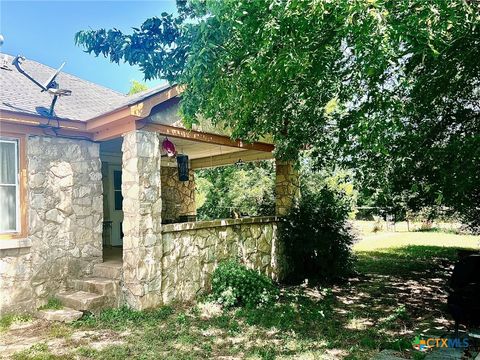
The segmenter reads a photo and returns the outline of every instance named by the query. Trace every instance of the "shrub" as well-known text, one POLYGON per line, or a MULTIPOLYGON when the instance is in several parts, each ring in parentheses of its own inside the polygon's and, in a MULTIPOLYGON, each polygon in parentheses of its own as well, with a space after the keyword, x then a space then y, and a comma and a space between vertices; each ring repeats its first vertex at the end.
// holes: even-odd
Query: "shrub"
POLYGON ((300 200, 283 220, 280 233, 281 239, 285 247, 287 266, 286 280, 295 282, 307 279, 314 281, 331 283, 339 280, 352 273, 354 258, 350 248, 355 240, 351 227, 347 221, 350 210, 350 205, 341 194, 324 187, 318 190, 305 189, 302 193, 300 200))
POLYGON ((240 167, 234 165, 217 168, 200 170, 195 173, 197 208, 197 217, 200 219, 214 219, 231 217, 233 212, 250 216, 271 215, 275 214, 274 178, 275 168, 270 160, 256 163, 247 163, 240 167))
POLYGON ((212 288, 211 299, 227 307, 239 306, 254 307, 272 302, 278 295, 279 291, 270 278, 252 269, 248 269, 244 266, 234 261, 228 261, 220 264, 213 273, 212 278, 212 288))
POLYGON ((372 232, 375 233, 379 232, 383 230, 383 225, 380 220, 376 220, 372 229, 372 232))

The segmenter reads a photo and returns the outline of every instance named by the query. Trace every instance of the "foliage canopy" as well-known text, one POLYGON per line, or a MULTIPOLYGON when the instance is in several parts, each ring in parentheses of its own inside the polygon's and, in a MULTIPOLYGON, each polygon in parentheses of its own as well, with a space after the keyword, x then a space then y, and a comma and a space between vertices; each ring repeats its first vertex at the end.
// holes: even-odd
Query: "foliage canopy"
POLYGON ((142 69, 147 79, 158 77, 187 86, 182 96, 181 112, 187 125, 196 124, 199 115, 230 128, 233 137, 252 140, 271 133, 277 146, 278 157, 295 158, 299 149, 310 148, 319 168, 334 162, 356 170, 355 175, 371 193, 387 202, 404 202, 410 209, 433 204, 454 208, 472 221, 480 219, 480 115, 480 61, 480 3, 470 0, 408 0, 272 1, 192 1, 178 0, 178 16, 165 13, 147 20, 129 35, 117 29, 80 31, 74 39, 88 52, 109 57, 114 62, 125 61, 142 69))

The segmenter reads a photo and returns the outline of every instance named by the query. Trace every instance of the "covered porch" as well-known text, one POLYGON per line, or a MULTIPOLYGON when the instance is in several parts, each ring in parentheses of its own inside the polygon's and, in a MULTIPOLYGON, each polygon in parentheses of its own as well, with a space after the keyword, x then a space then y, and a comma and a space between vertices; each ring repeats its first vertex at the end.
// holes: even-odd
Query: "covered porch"
POLYGON ((153 307, 174 300, 191 300, 200 292, 208 289, 210 276, 219 261, 229 258, 240 259, 246 264, 276 278, 281 276, 280 256, 281 252, 277 242, 276 217, 285 215, 298 191, 298 176, 290 162, 275 161, 275 216, 197 221, 195 202, 195 170, 238 163, 273 159, 274 145, 265 141, 249 143, 232 139, 224 132, 206 123, 192 129, 185 129, 178 114, 181 88, 174 86, 151 90, 136 96, 124 106, 90 120, 87 126, 93 134, 93 139, 100 142, 100 158, 102 165, 104 224, 103 229, 104 261, 121 267, 120 283, 123 298, 120 302, 138 309, 153 307), (177 158, 166 156, 162 145, 167 137, 174 145, 177 156, 187 160, 188 169, 180 179, 177 158))
MULTIPOLYGON (((160 151, 160 165, 158 172, 160 176, 161 186, 162 211, 161 224, 167 224, 180 223, 197 221, 197 212, 195 198, 195 175, 197 170, 236 164, 242 164, 273 159, 272 146, 266 143, 252 146, 259 149, 247 149, 225 137, 215 135, 215 138, 207 138, 200 141, 175 136, 185 135, 183 130, 173 136, 168 136, 159 135, 160 151), (177 156, 169 156, 161 149, 163 140, 174 144, 177 154, 187 160, 187 172, 180 177, 177 156)), ((122 153, 123 136, 100 143, 100 156, 102 163, 102 172, 104 195, 104 219, 103 242, 106 247, 122 246, 123 230, 122 226, 123 218, 123 197, 122 193, 123 165, 122 153)))
MULTIPOLYGON (((136 308, 151 307, 174 300, 190 300, 209 286, 209 275, 219 261, 229 258, 239 258, 249 266, 258 269, 274 278, 278 278, 278 246, 276 242, 276 217, 245 217, 237 219, 222 219, 210 221, 197 221, 195 203, 195 170, 232 164, 273 159, 273 145, 265 143, 245 144, 239 141, 234 141, 225 136, 151 124, 144 128, 126 133, 119 137, 102 142, 100 146, 104 192, 104 262, 122 264, 124 297, 127 303, 136 308), (162 143, 167 137, 174 145, 178 155, 186 155, 188 159, 188 177, 180 179, 176 157, 168 157, 162 149, 162 143)), ((285 214, 292 200, 298 191, 297 174, 290 163, 275 161, 276 216, 281 216, 285 214)))

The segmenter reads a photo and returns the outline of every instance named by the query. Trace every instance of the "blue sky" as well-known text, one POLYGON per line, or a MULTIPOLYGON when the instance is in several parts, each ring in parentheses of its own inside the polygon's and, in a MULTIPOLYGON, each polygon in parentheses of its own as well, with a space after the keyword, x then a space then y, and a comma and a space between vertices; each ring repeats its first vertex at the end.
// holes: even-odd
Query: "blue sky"
MULTIPOLYGON (((74 44, 74 35, 77 31, 85 29, 111 28, 115 27, 128 32, 132 27, 140 25, 146 18, 166 12, 175 12, 175 1, 62 1, 8 1, 0 0, 0 32, 4 36, 5 41, 0 51, 13 55, 22 55, 29 59, 57 68, 63 61, 67 61, 63 71, 124 93, 128 92, 131 80, 143 81, 143 75, 138 69, 127 64, 116 65, 111 63, 105 58, 87 54, 74 44)), ((150 87, 161 83, 160 79, 147 83, 150 87)))

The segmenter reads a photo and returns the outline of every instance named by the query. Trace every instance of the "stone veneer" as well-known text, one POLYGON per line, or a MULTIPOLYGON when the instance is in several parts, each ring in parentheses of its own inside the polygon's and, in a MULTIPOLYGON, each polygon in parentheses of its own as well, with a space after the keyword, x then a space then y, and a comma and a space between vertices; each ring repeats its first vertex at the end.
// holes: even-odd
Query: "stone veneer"
POLYGON ((23 310, 32 311, 46 302, 47 298, 54 295, 57 291, 66 287, 68 279, 79 277, 90 272, 94 264, 102 261, 102 232, 103 210, 101 172, 101 166, 99 156, 99 145, 93 142, 44 136, 29 136, 26 142, 28 210, 28 238, 18 242, 22 248, 0 250, 0 313, 23 310))
MULTIPOLYGON (((160 139, 158 134, 141 130, 125 134, 122 147, 122 186, 124 218, 123 223, 123 290, 127 304, 136 309, 150 308, 176 300, 180 301, 191 300, 200 292, 208 289, 210 276, 218 262, 230 258, 236 258, 248 266, 259 270, 275 279, 281 278, 283 264, 281 260, 283 256, 277 240, 277 221, 271 217, 222 220, 162 225, 162 216, 169 213, 162 210, 162 198, 169 199, 162 194, 162 186, 167 184, 166 188, 177 189, 179 184, 169 184, 170 180, 176 178, 176 171, 161 166, 160 139), (166 172, 162 183, 162 171, 166 172)), ((298 176, 291 163, 281 163, 277 168, 277 193, 280 198, 277 204, 280 214, 285 214, 292 202, 291 197, 298 195, 298 176)), ((195 190, 188 183, 184 192, 178 191, 174 196, 189 195, 195 190)), ((193 195, 184 202, 193 202, 193 195)))
POLYGON ((162 299, 164 304, 175 300, 186 301, 194 299, 199 293, 207 291, 210 286, 210 278, 211 274, 219 262, 228 259, 237 259, 248 267, 258 270, 278 281, 281 264, 280 260, 282 255, 278 246, 277 233, 277 225, 275 217, 257 217, 253 218, 247 218, 173 224, 164 225, 162 236, 163 247, 162 268, 162 299))
POLYGON ((285 162, 277 160, 276 161, 275 195, 276 213, 277 216, 285 216, 288 212, 296 198, 300 195, 299 182, 299 175, 292 162, 285 162))
POLYGON ((183 215, 196 215, 194 171, 190 168, 189 172, 189 181, 180 181, 178 178, 178 169, 175 162, 172 166, 162 166, 161 170, 162 204, 162 222, 178 222, 179 217, 183 215))
POLYGON ((124 135, 122 147, 123 156, 122 163, 122 187, 124 219, 123 224, 123 258, 124 294, 128 305, 137 309, 151 308, 161 304, 161 291, 162 269, 161 265, 162 251, 161 217, 162 211, 161 184, 161 158, 159 137, 157 133, 144 131, 134 131, 124 135))
MULTIPOLYGON (((127 304, 137 309, 151 308, 175 300, 191 300, 200 292, 207 290, 211 273, 219 262, 228 258, 235 258, 275 279, 281 279, 283 254, 277 239, 277 223, 274 217, 248 218, 162 225, 162 175, 164 189, 174 189, 172 199, 164 195, 165 201, 175 202, 175 196, 188 197, 181 202, 182 212, 194 214, 194 178, 179 191, 180 185, 171 183, 177 172, 161 166, 160 137, 155 132, 135 131, 124 135, 122 147, 122 187, 124 220, 123 225, 123 292, 127 304)), ((89 274, 94 264, 102 261, 102 232, 103 210, 101 165, 98 144, 87 141, 40 136, 30 136, 27 140, 29 229, 28 238, 18 242, 24 247, 0 250, 0 313, 24 309, 30 311, 45 303, 48 297, 65 288, 68 281, 89 274)), ((277 166, 276 195, 277 214, 284 215, 298 192, 298 175, 291 164, 278 162, 277 166)))

